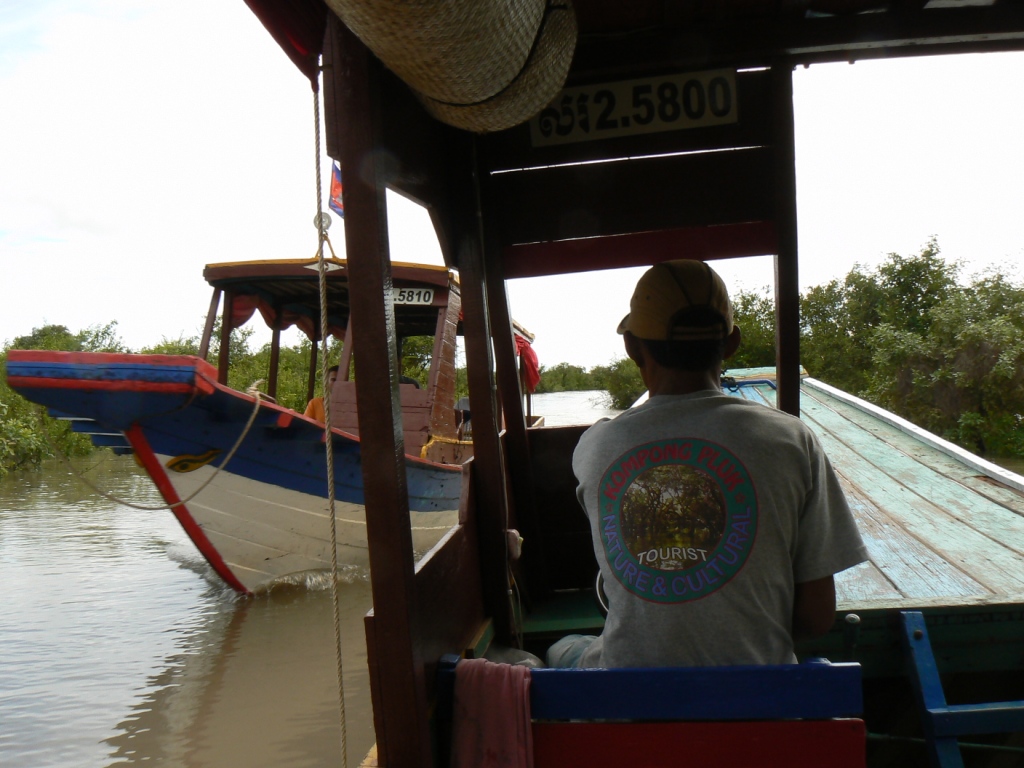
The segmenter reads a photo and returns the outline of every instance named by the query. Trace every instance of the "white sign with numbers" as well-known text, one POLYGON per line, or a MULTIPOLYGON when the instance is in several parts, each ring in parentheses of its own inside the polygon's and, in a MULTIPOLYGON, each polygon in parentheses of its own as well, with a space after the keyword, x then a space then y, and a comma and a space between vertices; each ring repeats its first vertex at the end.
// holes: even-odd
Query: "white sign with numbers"
POLYGON ((565 89, 551 104, 530 121, 531 143, 535 147, 650 133, 735 123, 738 119, 735 78, 735 72, 730 69, 706 72, 678 74, 653 78, 598 84, 565 89))
POLYGON ((430 288, 398 288, 393 291, 394 304, 403 305, 429 305, 433 302, 434 294, 434 290, 430 288))

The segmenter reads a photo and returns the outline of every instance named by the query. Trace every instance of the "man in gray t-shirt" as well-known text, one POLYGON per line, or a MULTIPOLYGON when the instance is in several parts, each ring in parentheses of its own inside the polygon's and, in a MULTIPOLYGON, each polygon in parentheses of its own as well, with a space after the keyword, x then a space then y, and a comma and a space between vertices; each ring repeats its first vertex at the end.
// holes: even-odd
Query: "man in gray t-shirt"
POLYGON ((588 515, 609 609, 601 637, 574 635, 558 641, 547 654, 551 666, 616 667, 793 663, 794 637, 823 635, 833 624, 835 613, 834 574, 867 559, 865 549, 835 474, 814 435, 797 417, 720 392, 721 363, 735 352, 741 340, 723 281, 709 266, 696 260, 659 263, 642 275, 620 328, 628 355, 638 365, 651 397, 646 403, 595 425, 582 436, 573 458, 579 498, 588 515))

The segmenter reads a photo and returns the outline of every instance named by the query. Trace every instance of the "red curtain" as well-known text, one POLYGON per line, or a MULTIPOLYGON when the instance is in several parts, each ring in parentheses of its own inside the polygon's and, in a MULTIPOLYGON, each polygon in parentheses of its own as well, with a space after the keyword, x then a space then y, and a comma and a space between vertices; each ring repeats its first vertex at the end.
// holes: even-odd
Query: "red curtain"
POLYGON ((521 359, 521 369, 523 373, 523 379, 528 392, 533 393, 540 382, 539 360, 529 341, 524 337, 516 333, 514 335, 516 346, 516 351, 521 359))

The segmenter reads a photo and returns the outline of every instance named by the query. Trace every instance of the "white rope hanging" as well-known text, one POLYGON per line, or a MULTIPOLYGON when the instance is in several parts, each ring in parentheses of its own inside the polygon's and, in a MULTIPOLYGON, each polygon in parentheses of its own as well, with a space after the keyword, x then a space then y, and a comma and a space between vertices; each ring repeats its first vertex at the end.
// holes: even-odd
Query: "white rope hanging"
POLYGON ((327 236, 328 218, 322 207, 322 184, 320 164, 321 147, 320 126, 319 86, 314 89, 315 151, 317 213, 315 220, 318 231, 318 267, 320 314, 321 371, 325 429, 325 452, 331 539, 331 586, 339 695, 339 706, 342 764, 343 768, 347 768, 347 742, 340 611, 338 581, 337 536, 337 524, 335 510, 335 485, 329 375, 328 345, 329 331, 327 295, 327 271, 324 250, 324 242, 334 251, 327 236))

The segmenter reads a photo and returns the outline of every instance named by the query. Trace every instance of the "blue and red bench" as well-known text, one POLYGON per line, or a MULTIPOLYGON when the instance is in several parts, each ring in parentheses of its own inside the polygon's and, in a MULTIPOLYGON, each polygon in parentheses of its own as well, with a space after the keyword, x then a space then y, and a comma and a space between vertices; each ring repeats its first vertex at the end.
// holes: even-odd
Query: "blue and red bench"
MULTIPOLYGON (((823 660, 794 665, 766 666, 644 669, 536 669, 531 672, 530 703, 535 767, 578 765, 588 768, 618 768, 629 765, 660 766, 800 766, 804 768, 864 768, 867 732, 860 716, 863 708, 860 664, 832 664, 823 660)), ((439 686, 439 715, 450 717, 458 656, 442 658, 439 686)), ((441 764, 447 764, 447 754, 441 754, 441 764)))

